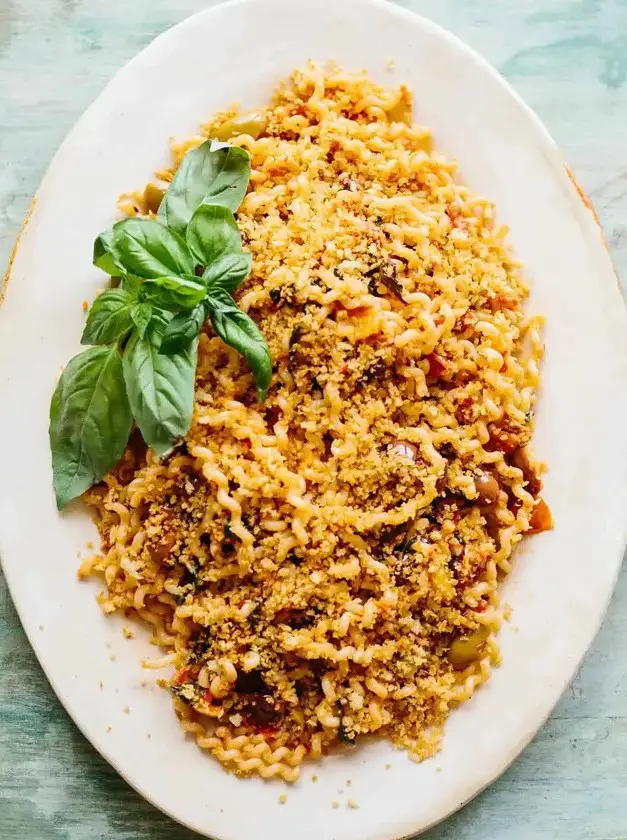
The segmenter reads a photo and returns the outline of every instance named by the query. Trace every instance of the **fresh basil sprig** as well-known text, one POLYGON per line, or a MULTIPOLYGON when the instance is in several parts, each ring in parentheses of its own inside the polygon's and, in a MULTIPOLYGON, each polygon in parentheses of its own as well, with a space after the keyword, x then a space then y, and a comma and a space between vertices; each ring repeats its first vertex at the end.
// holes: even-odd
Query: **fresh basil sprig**
POLYGON ((242 250, 241 237, 234 215, 245 195, 250 175, 250 157, 245 150, 209 140, 184 156, 155 218, 130 218, 119 222, 94 240, 93 263, 119 281, 96 298, 90 309, 81 342, 93 346, 73 358, 65 368, 51 401, 49 434, 52 456, 54 488, 59 509, 101 479, 119 460, 127 444, 134 419, 147 444, 162 456, 190 429, 193 407, 198 335, 209 317, 217 335, 244 356, 253 374, 260 401, 266 398, 272 371, 269 349, 256 324, 237 305, 231 296, 252 270, 252 256, 242 250))

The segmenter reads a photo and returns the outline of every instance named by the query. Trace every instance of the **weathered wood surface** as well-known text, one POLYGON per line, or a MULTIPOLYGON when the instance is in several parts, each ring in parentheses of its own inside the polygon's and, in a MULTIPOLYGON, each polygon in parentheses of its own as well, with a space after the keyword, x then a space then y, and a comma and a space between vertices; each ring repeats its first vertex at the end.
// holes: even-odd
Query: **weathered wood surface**
MULTIPOLYGON (((598 209, 623 282, 627 282, 627 0, 404 0, 403 4, 436 19, 473 45, 507 76, 546 122, 598 209)), ((605 624, 581 671, 548 724, 503 778, 472 804, 429 834, 429 840, 627 840, 627 574, 623 574, 605 624)), ((53 152, 69 128, 118 67, 169 25, 209 4, 201 0, 0 0, 0 268, 5 265, 23 214, 53 152)), ((172 823, 135 794, 83 739, 54 696, 27 643, 0 574, 0 837, 18 840, 141 840, 192 840, 193 834, 172 823)), ((271 837, 268 826, 258 836, 271 837)))

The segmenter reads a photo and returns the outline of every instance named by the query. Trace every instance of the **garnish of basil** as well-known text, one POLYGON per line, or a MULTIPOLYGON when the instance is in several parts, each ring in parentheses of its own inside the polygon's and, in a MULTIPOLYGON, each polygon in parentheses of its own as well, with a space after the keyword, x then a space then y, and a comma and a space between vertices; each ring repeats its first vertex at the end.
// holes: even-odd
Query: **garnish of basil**
POLYGON ((252 254, 243 252, 226 254, 208 266, 202 276, 203 281, 207 286, 209 296, 214 288, 221 288, 233 294, 250 273, 252 266, 252 254))
POLYGON ((227 344, 235 348, 246 360, 253 374, 259 400, 264 402, 272 376, 272 364, 270 354, 263 335, 253 320, 238 307, 226 290, 215 288, 207 299, 207 306, 213 327, 220 338, 227 344))
POLYGON ((205 284, 194 277, 160 277, 158 278, 145 280, 140 291, 140 297, 144 300, 152 303, 159 308, 170 311, 177 311, 181 309, 193 309, 205 298, 207 291, 205 284))
POLYGON ((207 317, 207 311, 204 301, 192 310, 179 313, 171 319, 165 328, 159 352, 169 354, 179 352, 190 344, 199 334, 207 317))
POLYGON ((233 213, 226 207, 208 204, 201 204, 194 212, 191 218, 186 231, 186 244, 199 265, 208 266, 215 261, 229 254, 241 252, 241 236, 233 213))
POLYGON ((192 416, 194 397, 194 383, 197 355, 197 340, 192 341, 188 347, 179 352, 168 355, 159 353, 162 338, 160 322, 149 325, 144 337, 132 336, 125 350, 123 360, 123 373, 131 409, 145 442, 159 455, 166 453, 178 439, 189 431, 192 416))
POLYGON ((111 253, 117 265, 123 267, 125 273, 130 273, 142 278, 152 279, 167 276, 188 275, 194 273, 194 265, 188 249, 183 239, 162 224, 153 219, 131 218, 114 224, 111 246, 111 253))
POLYGON ((54 489, 59 510, 72 499, 82 494, 109 471, 121 457, 127 444, 132 424, 132 418, 122 373, 122 358, 116 345, 91 347, 73 358, 64 369, 51 401, 49 434, 51 447, 54 489))
POLYGON ((108 344, 122 339, 130 332, 134 324, 131 312, 134 301, 133 295, 124 289, 118 288, 113 288, 107 290, 96 298, 89 311, 87 322, 80 342, 85 345, 95 345, 108 344))
POLYGON ((130 311, 131 318, 134 324, 140 338, 144 337, 147 328, 153 316, 153 306, 147 302, 140 302, 132 304, 130 311))
POLYGON ((206 141, 185 155, 159 208, 158 219, 174 232, 183 235, 193 214, 200 204, 220 205, 235 212, 243 200, 250 177, 250 155, 244 149, 224 144, 215 144, 211 141, 206 141))
POLYGON ((115 262, 112 252, 112 248, 113 232, 110 230, 103 233, 97 237, 94 243, 93 254, 93 264, 111 276, 115 276, 119 274, 118 267, 115 262))
POLYGON ((265 399, 273 370, 266 341, 253 320, 239 308, 231 296, 252 271, 252 255, 242 250, 241 235, 234 215, 246 192, 250 175, 250 157, 245 150, 209 140, 186 155, 162 201, 156 219, 131 218, 118 222, 95 239, 92 263, 116 279, 117 288, 106 289, 91 306, 81 341, 93 346, 69 361, 51 401, 50 430, 54 487, 59 508, 101 479, 122 456, 134 419, 146 443, 161 457, 189 431, 193 410, 198 338, 208 316, 218 336, 244 356, 253 374, 260 401, 265 399))

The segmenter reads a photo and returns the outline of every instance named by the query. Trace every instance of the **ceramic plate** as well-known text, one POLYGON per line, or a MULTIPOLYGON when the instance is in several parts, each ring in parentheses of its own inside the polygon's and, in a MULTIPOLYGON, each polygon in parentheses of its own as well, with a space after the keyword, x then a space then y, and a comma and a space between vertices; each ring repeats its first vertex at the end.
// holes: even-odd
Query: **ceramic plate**
POLYGON ((119 73, 70 133, 45 176, 17 249, 0 321, 0 432, 4 443, 0 476, 0 549, 8 582, 28 636, 59 698, 90 741, 139 792, 178 821, 219 840, 293 840, 395 840, 421 831, 459 807, 499 775, 538 730, 574 674, 601 621, 617 574, 624 544, 627 501, 627 439, 622 428, 627 411, 627 317, 594 214, 571 181, 561 155, 539 121, 492 69, 458 40, 431 23, 394 6, 369 0, 243 0, 206 11, 164 33, 119 73), (457 158, 469 186, 494 200, 533 285, 532 307, 548 315, 547 351, 536 439, 536 453, 550 464, 545 493, 557 521, 554 531, 526 541, 504 590, 513 609, 513 623, 501 633, 503 663, 487 687, 450 717, 441 755, 420 765, 380 740, 306 770, 280 806, 281 783, 237 779, 181 735, 166 691, 144 686, 140 661, 150 650, 145 638, 123 640, 118 623, 104 618, 94 600, 95 585, 76 581, 77 555, 96 532, 81 506, 59 516, 52 495, 47 436, 48 403, 60 367, 78 350, 83 321, 80 301, 92 298, 103 277, 90 263, 93 238, 111 223, 118 193, 144 184, 167 158, 169 137, 194 134, 198 123, 236 99, 250 106, 266 102, 276 82, 309 58, 338 60, 347 70, 365 68, 382 83, 405 81, 415 93, 415 119, 433 128, 438 149, 457 158), (358 809, 330 808, 348 778, 358 809))

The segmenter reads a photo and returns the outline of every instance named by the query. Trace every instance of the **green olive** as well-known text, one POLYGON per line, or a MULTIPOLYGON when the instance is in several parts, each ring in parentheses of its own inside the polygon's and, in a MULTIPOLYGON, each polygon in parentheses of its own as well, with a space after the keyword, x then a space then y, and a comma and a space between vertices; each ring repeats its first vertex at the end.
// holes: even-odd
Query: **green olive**
POLYGON ((145 188, 143 196, 143 199, 145 210, 156 214, 158 211, 161 203, 165 194, 165 189, 149 182, 145 188))
POLYGON ((215 129, 212 133, 213 137, 218 140, 224 142, 234 137, 245 134, 257 139, 265 129, 266 125, 266 121, 265 117, 257 113, 253 113, 243 116, 234 118, 224 123, 215 129))
POLYGON ((482 657, 485 651, 486 642, 490 635, 491 631, 487 628, 483 627, 467 637, 456 639, 451 646, 448 656, 450 663, 455 670, 462 670, 482 657))

